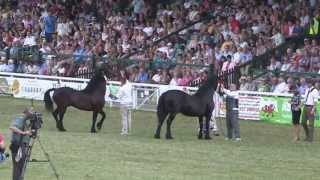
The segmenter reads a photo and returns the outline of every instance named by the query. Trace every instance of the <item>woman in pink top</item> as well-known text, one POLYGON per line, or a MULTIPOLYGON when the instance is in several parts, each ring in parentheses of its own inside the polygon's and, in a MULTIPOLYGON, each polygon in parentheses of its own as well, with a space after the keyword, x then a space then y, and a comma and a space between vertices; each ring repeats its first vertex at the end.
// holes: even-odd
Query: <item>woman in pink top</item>
POLYGON ((33 27, 34 23, 30 15, 29 14, 27 15, 26 16, 22 21, 23 24, 25 29, 28 29, 30 26, 33 27))

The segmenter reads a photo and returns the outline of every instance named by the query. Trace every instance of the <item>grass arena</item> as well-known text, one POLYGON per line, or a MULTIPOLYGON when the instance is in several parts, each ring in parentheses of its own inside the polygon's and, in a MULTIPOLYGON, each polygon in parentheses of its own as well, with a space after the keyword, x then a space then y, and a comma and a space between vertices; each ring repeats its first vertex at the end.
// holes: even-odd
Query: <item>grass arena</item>
MULTIPOLYGON (((72 108, 67 111, 64 122, 67 132, 58 132, 52 115, 45 111, 43 102, 34 101, 36 111, 43 113, 44 124, 40 131, 40 139, 54 164, 61 179, 66 180, 76 179, 81 180, 104 180, 108 179, 121 180, 127 179, 136 180, 149 179, 162 180, 196 180, 217 179, 221 180, 238 179, 250 180, 263 179, 295 179, 319 179, 320 154, 319 129, 316 129, 315 141, 311 143, 300 142, 292 143, 291 126, 252 121, 241 121, 240 125, 242 142, 225 141, 223 136, 214 137, 210 140, 197 140, 197 119, 178 115, 172 126, 173 140, 163 139, 165 127, 163 128, 161 140, 152 138, 156 127, 156 114, 151 112, 136 111, 133 113, 132 134, 128 136, 120 136, 121 122, 118 108, 105 107, 106 119, 101 131, 95 134, 89 133, 92 114, 72 108)), ((8 128, 14 116, 20 113, 25 107, 30 105, 30 101, 8 97, 0 97, 0 131, 5 134, 7 147, 10 142, 10 136, 8 128)), ((54 180, 55 176, 48 163, 44 162, 29 162, 25 178, 31 180, 54 180)), ((6 180, 11 178, 11 161, 7 161, 0 165, 0 180, 6 180)), ((46 158, 36 141, 33 149, 31 159, 41 160, 46 158)), ((224 119, 221 124, 225 130, 224 119)))

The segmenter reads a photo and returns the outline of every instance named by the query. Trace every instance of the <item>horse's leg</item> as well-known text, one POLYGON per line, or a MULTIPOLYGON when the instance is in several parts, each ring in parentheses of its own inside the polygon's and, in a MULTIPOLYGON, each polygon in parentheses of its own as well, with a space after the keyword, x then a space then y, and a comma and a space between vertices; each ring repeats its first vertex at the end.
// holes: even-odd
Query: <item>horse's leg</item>
POLYGON ((99 130, 101 130, 104 120, 106 116, 104 111, 102 109, 99 113, 101 114, 102 118, 101 119, 97 124, 98 131, 99 130))
POLYGON ((92 119, 93 117, 92 122, 91 133, 96 133, 96 127, 95 129, 96 121, 98 113, 97 111, 93 111, 93 115, 92 119))
POLYGON ((58 110, 59 114, 59 120, 57 125, 60 132, 61 131, 66 131, 65 127, 64 129, 63 121, 64 115, 66 111, 66 108, 61 108, 58 110))
POLYGON ((207 114, 205 124, 206 128, 205 126, 206 129, 205 130, 206 135, 205 133, 205 139, 210 140, 208 139, 212 139, 210 136, 210 129, 209 131, 210 126, 209 128, 210 120, 211 116, 210 115, 208 116, 207 114))
POLYGON ((166 139, 173 139, 173 138, 171 134, 171 125, 176 115, 176 113, 171 113, 168 118, 167 121, 167 126, 166 139))
POLYGON ((169 113, 164 113, 162 114, 158 113, 158 123, 156 132, 154 136, 154 138, 160 139, 158 138, 160 138, 160 134, 162 125, 168 114, 169 113))
POLYGON ((53 116, 56 122, 56 128, 60 129, 59 128, 58 123, 59 125, 58 112, 58 108, 56 108, 52 113, 53 116))
POLYGON ((202 139, 203 135, 203 117, 201 116, 199 116, 198 120, 199 118, 199 125, 200 131, 199 129, 198 139, 202 139))

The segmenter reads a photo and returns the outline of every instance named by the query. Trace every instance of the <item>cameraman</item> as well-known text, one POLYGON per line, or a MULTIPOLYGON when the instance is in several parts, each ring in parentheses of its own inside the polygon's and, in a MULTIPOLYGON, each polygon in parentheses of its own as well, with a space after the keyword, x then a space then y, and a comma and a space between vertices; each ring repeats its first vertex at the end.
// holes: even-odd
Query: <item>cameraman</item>
POLYGON ((26 156, 26 150, 28 146, 32 133, 30 129, 30 120, 33 116, 32 110, 28 108, 27 108, 23 111, 23 115, 19 116, 16 117, 13 121, 9 129, 12 131, 12 135, 10 149, 12 154, 13 170, 13 180, 23 180, 21 176, 26 156))

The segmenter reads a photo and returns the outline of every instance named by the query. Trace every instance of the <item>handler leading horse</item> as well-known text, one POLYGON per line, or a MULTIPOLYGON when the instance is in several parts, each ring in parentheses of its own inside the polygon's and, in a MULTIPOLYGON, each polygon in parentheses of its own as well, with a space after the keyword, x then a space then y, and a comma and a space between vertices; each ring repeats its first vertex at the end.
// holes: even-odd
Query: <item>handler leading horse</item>
POLYGON ((159 99, 157 109, 158 123, 156 132, 154 136, 156 138, 160 138, 160 133, 162 125, 167 117, 167 124, 166 139, 172 139, 171 130, 171 125, 175 117, 179 113, 189 116, 198 117, 200 130, 199 131, 198 138, 201 139, 203 138, 203 117, 207 118, 206 119, 205 126, 205 139, 211 139, 209 131, 209 122, 214 108, 213 95, 217 87, 218 82, 218 78, 214 71, 213 65, 211 65, 210 68, 208 80, 200 87, 194 95, 190 95, 182 91, 178 90, 170 90, 162 94, 159 99))

